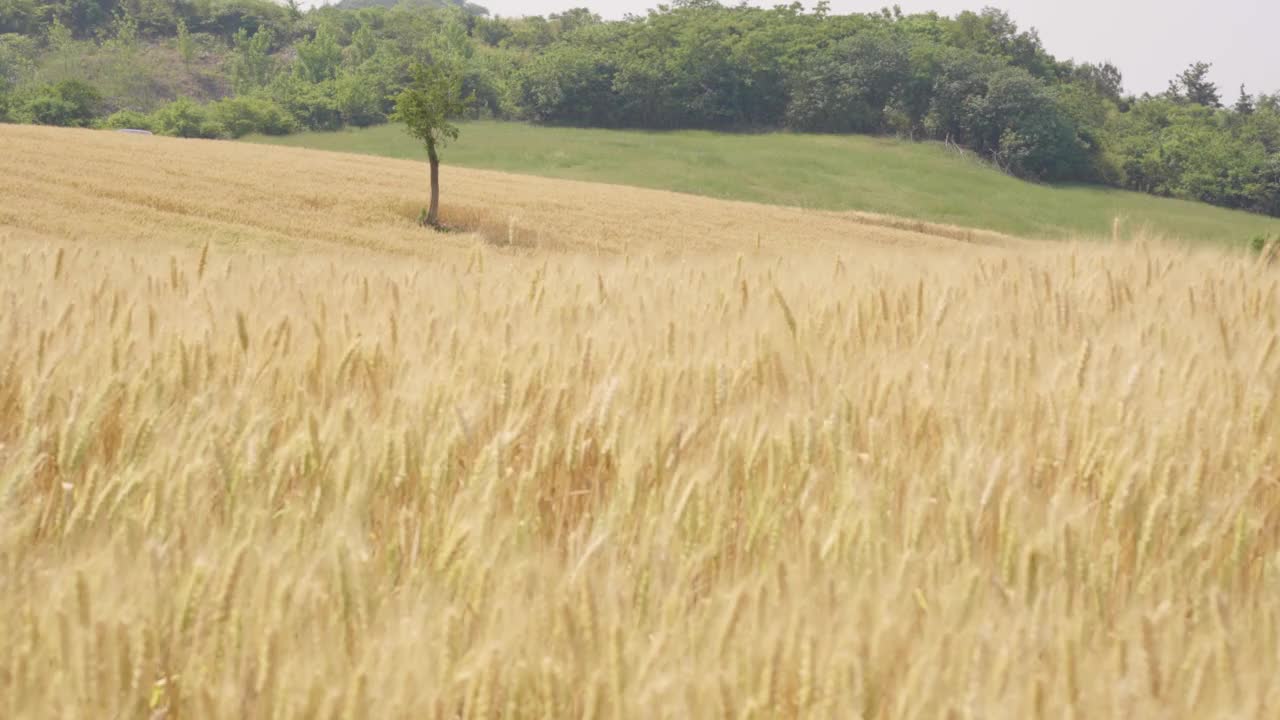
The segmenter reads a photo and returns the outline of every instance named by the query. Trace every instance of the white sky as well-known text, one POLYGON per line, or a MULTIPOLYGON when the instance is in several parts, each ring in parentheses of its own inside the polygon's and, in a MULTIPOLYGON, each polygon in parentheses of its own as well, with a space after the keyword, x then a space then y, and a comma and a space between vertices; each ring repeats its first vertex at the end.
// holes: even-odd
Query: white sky
MULTIPOLYGON (((1007 10, 1022 28, 1037 27, 1047 49, 1057 57, 1088 61, 1112 61, 1124 72, 1126 89, 1134 93, 1163 91, 1168 81, 1193 61, 1213 62, 1212 80, 1217 82, 1228 105, 1237 97, 1239 84, 1245 83, 1251 93, 1280 91, 1280 0, 1216 0, 1212 3, 1177 0, 897 0, 906 13, 934 10, 946 15, 991 5, 1007 10)), ((629 12, 640 14, 659 3, 655 0, 473 0, 497 15, 543 15, 573 7, 585 6, 607 18, 617 19, 629 12)), ((832 12, 869 12, 893 4, 893 0, 831 0, 832 12)), ((752 4, 767 6, 787 3, 791 0, 753 0, 752 4)), ((802 0, 811 9, 818 0, 802 0)), ((736 4, 737 0, 721 0, 726 4, 736 4)))

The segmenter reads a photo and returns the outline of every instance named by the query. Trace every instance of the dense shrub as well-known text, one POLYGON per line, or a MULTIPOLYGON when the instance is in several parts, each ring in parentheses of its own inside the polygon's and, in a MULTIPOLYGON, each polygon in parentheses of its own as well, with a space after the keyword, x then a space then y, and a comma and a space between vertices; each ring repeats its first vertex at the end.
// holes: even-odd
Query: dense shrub
POLYGON ((885 129, 887 109, 896 91, 905 81, 910 70, 909 48, 902 37, 885 33, 863 33, 843 40, 819 51, 813 58, 810 66, 794 74, 785 122, 793 128, 805 131, 834 133, 879 132, 885 129))
POLYGON ((41 19, 41 9, 35 0, 0 0, 0 34, 11 33, 27 34, 36 32, 39 28, 41 19))
POLYGON ((313 130, 332 130, 342 127, 342 115, 335 97, 335 84, 332 80, 319 83, 312 83, 293 75, 281 75, 275 79, 267 89, 267 94, 273 101, 286 110, 299 126, 313 130))
POLYGON ((544 123, 608 126, 617 124, 615 106, 617 100, 613 88, 617 68, 602 51, 565 45, 558 45, 530 61, 523 69, 519 77, 520 102, 529 119, 544 123))
POLYGON ((355 73, 347 73, 337 78, 333 83, 334 91, 333 102, 343 125, 362 127, 386 122, 387 89, 373 76, 355 73))
POLYGON ((102 127, 106 129, 132 129, 145 130, 154 132, 156 128, 155 120, 150 114, 129 110, 121 110, 107 117, 102 123, 102 127))
POLYGON ((151 117, 153 131, 165 135, 189 138, 216 138, 224 136, 226 131, 212 116, 208 108, 200 105, 188 98, 181 98, 156 111, 151 117))
POLYGON ((8 122, 10 119, 10 108, 13 101, 11 89, 8 83, 2 78, 0 78, 0 123, 8 122))
POLYGON ((209 110, 211 119, 230 137, 237 138, 254 133, 270 135, 283 135, 296 131, 299 125, 288 112, 270 99, 251 96, 225 99, 210 106, 209 110))
POLYGON ((287 8, 270 0, 197 0, 194 4, 196 12, 194 18, 187 20, 192 32, 206 32, 230 40, 241 30, 253 35, 266 30, 276 37, 288 37, 295 31, 295 25, 287 8))
POLYGON ((70 127, 88 127, 98 115, 103 103, 103 98, 97 89, 85 82, 77 80, 67 80, 59 83, 45 86, 27 100, 25 113, 34 123, 70 127))

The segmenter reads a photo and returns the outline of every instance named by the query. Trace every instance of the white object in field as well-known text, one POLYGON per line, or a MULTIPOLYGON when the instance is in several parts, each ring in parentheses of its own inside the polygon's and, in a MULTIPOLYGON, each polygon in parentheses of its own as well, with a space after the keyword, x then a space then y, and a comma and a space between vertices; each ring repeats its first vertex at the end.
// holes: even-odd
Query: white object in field
POLYGON ((130 134, 147 135, 153 135, 152 131, 137 129, 119 129, 118 132, 130 134))

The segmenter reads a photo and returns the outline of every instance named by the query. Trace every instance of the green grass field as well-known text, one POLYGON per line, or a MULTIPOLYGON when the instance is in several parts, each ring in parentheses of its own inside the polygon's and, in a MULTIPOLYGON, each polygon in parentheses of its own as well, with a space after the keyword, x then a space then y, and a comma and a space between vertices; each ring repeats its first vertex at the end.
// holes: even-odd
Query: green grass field
MULTIPOLYGON (((1144 226, 1158 235, 1190 240, 1209 240, 1244 244, 1257 235, 1280 234, 1280 220, 1187 202, 1091 186, 1045 186, 1020 181, 932 144, 859 136, 821 136, 788 134, 742 135, 690 131, 665 133, 541 127, 515 123, 477 122, 464 124, 460 139, 445 150, 443 163, 568 179, 656 188, 723 198, 831 210, 859 210, 1001 231, 1031 237, 1109 236, 1116 216, 1124 218, 1127 232, 1144 226)), ((401 158, 425 158, 425 151, 396 124, 366 129, 275 137, 251 137, 250 141, 401 158)))

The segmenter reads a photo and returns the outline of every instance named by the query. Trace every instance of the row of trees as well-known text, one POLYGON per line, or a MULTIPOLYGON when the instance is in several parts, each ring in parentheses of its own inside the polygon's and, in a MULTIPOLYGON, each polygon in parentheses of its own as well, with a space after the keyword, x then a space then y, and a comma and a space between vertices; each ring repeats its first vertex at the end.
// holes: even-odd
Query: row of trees
POLYGON ((147 37, 174 37, 182 26, 188 31, 229 39, 242 29, 252 33, 268 29, 278 36, 301 35, 307 31, 300 5, 294 0, 280 4, 267 0, 0 0, 0 34, 8 33, 38 36, 48 31, 55 22, 64 27, 77 39, 93 39, 109 35, 118 18, 128 16, 147 37))
POLYGON ((1127 96, 1119 70, 1108 64, 1078 64, 1053 58, 1034 31, 1023 31, 1007 14, 991 9, 945 17, 932 13, 908 15, 895 8, 872 14, 833 15, 824 1, 808 12, 799 3, 767 9, 722 6, 711 0, 682 0, 644 15, 609 23, 584 8, 546 17, 492 18, 475 6, 452 0, 347 0, 339 6, 303 12, 295 5, 241 0, 0 0, 0 33, 0 60, 0 109, 14 119, 43 122, 54 116, 48 99, 67 95, 67 80, 87 81, 102 93, 87 122, 123 123, 165 126, 157 113, 203 119, 177 125, 205 136, 384 123, 393 108, 391 97, 412 82, 411 63, 455 67, 473 114, 577 126, 878 133, 942 141, 967 149, 1012 174, 1034 180, 1094 182, 1280 215, 1280 96, 1245 94, 1229 108, 1208 78, 1209 66, 1193 65, 1159 95, 1127 96), (85 68, 186 67, 193 78, 168 83, 126 82, 85 68), (170 87, 189 88, 200 103, 185 102, 177 113, 163 104, 170 87), (177 54, 178 63, 118 62, 128 52, 177 54), (6 61, 5 46, 21 41, 35 62, 6 61), (213 102, 231 94, 238 103, 213 102))

